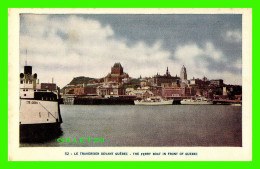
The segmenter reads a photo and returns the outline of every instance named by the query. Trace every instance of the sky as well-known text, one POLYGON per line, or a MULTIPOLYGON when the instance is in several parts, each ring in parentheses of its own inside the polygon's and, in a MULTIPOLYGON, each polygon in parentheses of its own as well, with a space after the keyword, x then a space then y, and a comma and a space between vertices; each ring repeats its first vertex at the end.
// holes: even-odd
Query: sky
POLYGON ((225 84, 242 84, 242 15, 238 14, 86 14, 82 15, 64 14, 49 15, 41 14, 20 14, 20 72, 23 72, 23 68, 27 57, 27 64, 33 66, 33 73, 37 73, 41 82, 51 82, 53 77, 55 82, 58 86, 62 87, 69 83, 74 77, 82 76, 100 78, 105 77, 110 71, 115 62, 120 62, 124 69, 124 71, 134 78, 141 77, 151 77, 158 74, 164 75, 168 66, 170 74, 180 76, 181 67, 184 65, 187 70, 188 79, 206 77, 209 79, 223 79, 225 84))

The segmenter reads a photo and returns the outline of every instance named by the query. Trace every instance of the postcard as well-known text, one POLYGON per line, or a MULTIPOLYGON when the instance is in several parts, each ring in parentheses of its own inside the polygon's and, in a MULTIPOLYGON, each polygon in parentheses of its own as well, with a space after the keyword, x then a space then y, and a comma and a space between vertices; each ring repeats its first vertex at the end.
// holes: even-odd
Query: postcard
POLYGON ((139 9, 44 9, 23 9, 11 8, 8 13, 8 91, 8 109, 9 161, 16 161, 252 161, 252 9, 157 9, 153 8, 139 9))

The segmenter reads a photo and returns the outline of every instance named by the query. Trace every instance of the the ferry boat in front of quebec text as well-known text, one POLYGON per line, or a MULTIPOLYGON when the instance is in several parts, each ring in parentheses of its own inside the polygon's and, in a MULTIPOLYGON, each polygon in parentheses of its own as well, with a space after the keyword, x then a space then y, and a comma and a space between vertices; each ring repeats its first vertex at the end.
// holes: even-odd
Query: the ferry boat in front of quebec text
MULTIPOLYGON (((32 74, 32 66, 27 66, 27 64, 24 68, 24 73, 20 73, 20 94, 19 113, 20 141, 25 141, 46 140, 50 139, 55 136, 61 134, 60 123, 61 125, 62 121, 58 99, 58 92, 57 88, 52 90, 47 89, 43 89, 37 78, 37 74, 32 74)), ((51 85, 56 87, 56 84, 51 85)))
POLYGON ((159 97, 155 97, 153 98, 149 98, 140 100, 136 100, 134 101, 135 105, 172 105, 173 103, 173 99, 166 99, 159 97))

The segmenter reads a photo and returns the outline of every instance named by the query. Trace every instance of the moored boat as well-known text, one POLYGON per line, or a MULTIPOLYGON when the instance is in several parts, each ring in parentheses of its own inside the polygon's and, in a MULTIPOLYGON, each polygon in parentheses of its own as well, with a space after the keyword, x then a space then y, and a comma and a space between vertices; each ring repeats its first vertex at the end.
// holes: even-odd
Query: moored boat
POLYGON ((232 106, 242 106, 242 103, 234 103, 232 104, 230 105, 232 106))
POLYGON ((41 89, 41 85, 37 81, 37 74, 32 74, 32 66, 24 66, 24 73, 20 73, 20 92, 19 115, 20 140, 23 141, 47 140, 61 133, 60 125, 62 121, 58 99, 57 97, 58 91, 51 91, 47 89, 41 89))
POLYGON ((213 103, 211 100, 204 97, 197 97, 193 99, 183 99, 181 102, 181 104, 186 105, 212 105, 213 103))
POLYGON ((173 99, 169 99, 157 98, 146 98, 148 99, 136 100, 134 101, 135 105, 172 105, 173 103, 173 99))

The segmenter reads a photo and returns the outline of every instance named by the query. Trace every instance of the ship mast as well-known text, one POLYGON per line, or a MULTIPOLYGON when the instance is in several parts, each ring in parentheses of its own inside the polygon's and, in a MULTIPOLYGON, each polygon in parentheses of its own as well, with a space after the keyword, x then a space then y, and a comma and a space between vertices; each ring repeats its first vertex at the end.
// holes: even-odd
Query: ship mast
POLYGON ((27 66, 27 48, 26 51, 26 55, 25 66, 27 66))

